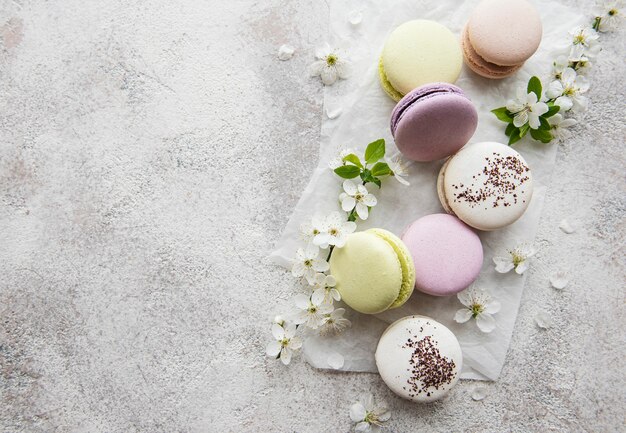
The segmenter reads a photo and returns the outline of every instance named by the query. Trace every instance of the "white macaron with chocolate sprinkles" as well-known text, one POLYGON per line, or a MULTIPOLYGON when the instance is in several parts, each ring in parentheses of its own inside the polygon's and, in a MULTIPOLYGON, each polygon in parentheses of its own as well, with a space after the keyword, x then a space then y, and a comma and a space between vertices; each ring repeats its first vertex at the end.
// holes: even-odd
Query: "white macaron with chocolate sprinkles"
POLYGON ((423 316, 414 315, 405 317, 395 322, 388 327, 380 338, 375 355, 378 370, 383 380, 394 393, 401 397, 415 402, 426 403, 438 400, 444 397, 458 381, 462 365, 462 354, 460 346, 456 337, 448 328, 433 319, 423 316))

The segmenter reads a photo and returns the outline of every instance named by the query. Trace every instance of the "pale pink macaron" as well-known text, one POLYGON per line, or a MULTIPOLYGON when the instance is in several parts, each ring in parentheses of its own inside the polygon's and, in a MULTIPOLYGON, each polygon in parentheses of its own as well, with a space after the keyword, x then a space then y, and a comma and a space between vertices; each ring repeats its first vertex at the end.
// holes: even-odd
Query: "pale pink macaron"
POLYGON ((418 219, 409 225, 402 236, 402 240, 410 251, 414 261, 415 269, 416 289, 425 293, 436 296, 446 296, 456 294, 471 285, 479 275, 483 261, 483 250, 481 240, 475 232, 456 217, 446 214, 431 214, 418 219))
POLYGON ((464 29, 462 39, 462 47, 467 65, 475 72, 488 78, 503 78, 516 72, 535 52, 539 47, 542 37, 542 24, 539 14, 534 6, 526 0, 483 0, 477 6, 470 17, 464 29))

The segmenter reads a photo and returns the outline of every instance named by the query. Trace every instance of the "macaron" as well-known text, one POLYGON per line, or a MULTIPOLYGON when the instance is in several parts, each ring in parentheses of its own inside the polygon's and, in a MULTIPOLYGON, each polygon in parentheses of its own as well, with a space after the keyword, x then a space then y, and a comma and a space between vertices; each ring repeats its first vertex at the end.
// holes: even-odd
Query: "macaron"
POLYGON ((435 82, 442 82, 455 83, 460 73, 462 65, 462 53, 458 42, 454 34, 443 25, 433 21, 420 19, 406 22, 396 28, 388 37, 383 48, 379 63, 379 76, 382 87, 390 97, 397 101, 412 90, 424 84, 435 82))
POLYGON ((384 332, 379 340, 375 355, 376 364, 381 377, 388 387, 396 394, 401 397, 415 402, 426 403, 438 400, 444 397, 458 381, 463 359, 460 345, 454 334, 446 327, 433 319, 423 316, 409 316, 400 319, 389 326, 384 332))
POLYGON ((482 142, 466 146, 447 160, 440 171, 437 182, 437 188, 439 199, 446 212, 455 215, 468 225, 477 229, 487 231, 499 229, 515 222, 524 214, 530 202, 533 191, 533 182, 530 168, 522 156, 511 147, 497 142, 482 142))
POLYGON ((418 161, 431 161, 440 159, 450 156, 467 143, 477 128, 478 116, 475 106, 459 87, 446 83, 433 83, 421 86, 406 94, 398 103, 392 112, 390 126, 397 147, 406 158, 418 161))
POLYGON ((526 60, 534 54, 540 45, 542 34, 542 26, 539 14, 532 4, 524 0, 483 0, 476 7, 470 17, 463 31, 461 44, 465 61, 469 68, 478 74, 486 78, 499 79, 507 77, 519 70, 526 60))
POLYGON ((345 245, 341 248, 334 249, 329 262, 330 266, 330 272, 336 280, 336 287, 345 303, 356 311, 367 314, 376 314, 391 308, 399 307, 406 302, 414 290, 415 280, 413 261, 409 251, 399 237, 386 230, 376 228, 365 231, 353 233, 348 236, 345 245))
POLYGON ((418 219, 409 225, 402 236, 402 240, 409 250, 414 261, 416 289, 425 293, 436 296, 446 296, 456 294, 471 285, 479 275, 483 261, 483 248, 479 237, 474 231, 456 217, 448 214, 431 214, 418 219))

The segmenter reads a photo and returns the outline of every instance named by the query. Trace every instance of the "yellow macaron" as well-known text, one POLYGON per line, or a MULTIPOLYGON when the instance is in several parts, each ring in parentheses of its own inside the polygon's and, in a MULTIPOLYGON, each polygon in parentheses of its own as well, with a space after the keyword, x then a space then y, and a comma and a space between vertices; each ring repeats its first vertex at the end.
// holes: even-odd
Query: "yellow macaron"
POLYGON ((454 34, 446 27, 434 21, 418 19, 406 22, 398 27, 390 34, 385 43, 379 62, 379 76, 382 87, 389 96, 397 101, 412 90, 427 83, 440 82, 455 83, 461 71, 463 55, 458 41, 454 34))

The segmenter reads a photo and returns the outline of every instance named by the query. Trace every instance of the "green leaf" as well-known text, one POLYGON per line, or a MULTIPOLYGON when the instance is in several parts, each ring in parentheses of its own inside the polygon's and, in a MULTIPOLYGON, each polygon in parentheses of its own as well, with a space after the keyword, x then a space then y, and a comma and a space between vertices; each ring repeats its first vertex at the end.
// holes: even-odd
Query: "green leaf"
POLYGON ((508 143, 509 146, 515 143, 521 139, 522 137, 518 134, 520 133, 515 133, 510 136, 508 143))
POLYGON ((505 131, 505 135, 509 137, 514 133, 518 133, 519 131, 519 130, 513 123, 509 123, 505 131))
POLYGON ((372 175, 375 176, 381 176, 388 175, 392 172, 391 171, 387 163, 381 162, 379 162, 375 164, 371 170, 372 175))
POLYGON ((534 76, 532 77, 531 77, 528 83, 527 90, 528 93, 532 92, 536 94, 538 100, 541 100, 542 86, 541 82, 539 78, 535 76, 534 76))
POLYGON ((507 107, 500 107, 490 111, 498 118, 498 119, 504 122, 509 123, 513 121, 513 117, 512 119, 511 114, 506 108, 507 107))
POLYGON ((360 168, 363 168, 363 166, 360 160, 357 155, 353 154, 349 154, 343 158, 344 163, 345 162, 349 162, 360 168))
POLYGON ((384 139, 379 139, 367 145, 365 153, 365 160, 367 164, 371 164, 377 161, 382 158, 385 154, 385 143, 384 139))
POLYGON ((371 171, 368 169, 366 168, 362 170, 360 174, 360 178, 364 181, 368 181, 367 180, 371 175, 371 171))
POLYGON ((536 129, 538 130, 531 129, 530 132, 532 138, 538 141, 540 141, 544 143, 548 143, 552 140, 552 136, 550 132, 546 130, 536 129))
POLYGON ((552 105, 546 113, 541 117, 546 118, 547 118, 551 117, 556 114, 560 111, 560 106, 556 105, 552 105))
POLYGON ((359 167, 352 165, 345 165, 335 169, 334 172, 339 176, 345 179, 351 179, 357 177, 361 173, 361 169, 359 167))
POLYGON ((538 129, 538 130, 547 131, 551 130, 551 126, 547 120, 543 117, 539 117, 540 122, 540 126, 538 129))
POLYGON ((520 138, 524 137, 528 132, 530 130, 530 126, 527 122, 526 124, 520 127, 519 130, 519 134, 520 138))
POLYGON ((380 179, 376 177, 372 177, 371 180, 371 182, 375 184, 380 188, 381 188, 381 183, 380 179))

